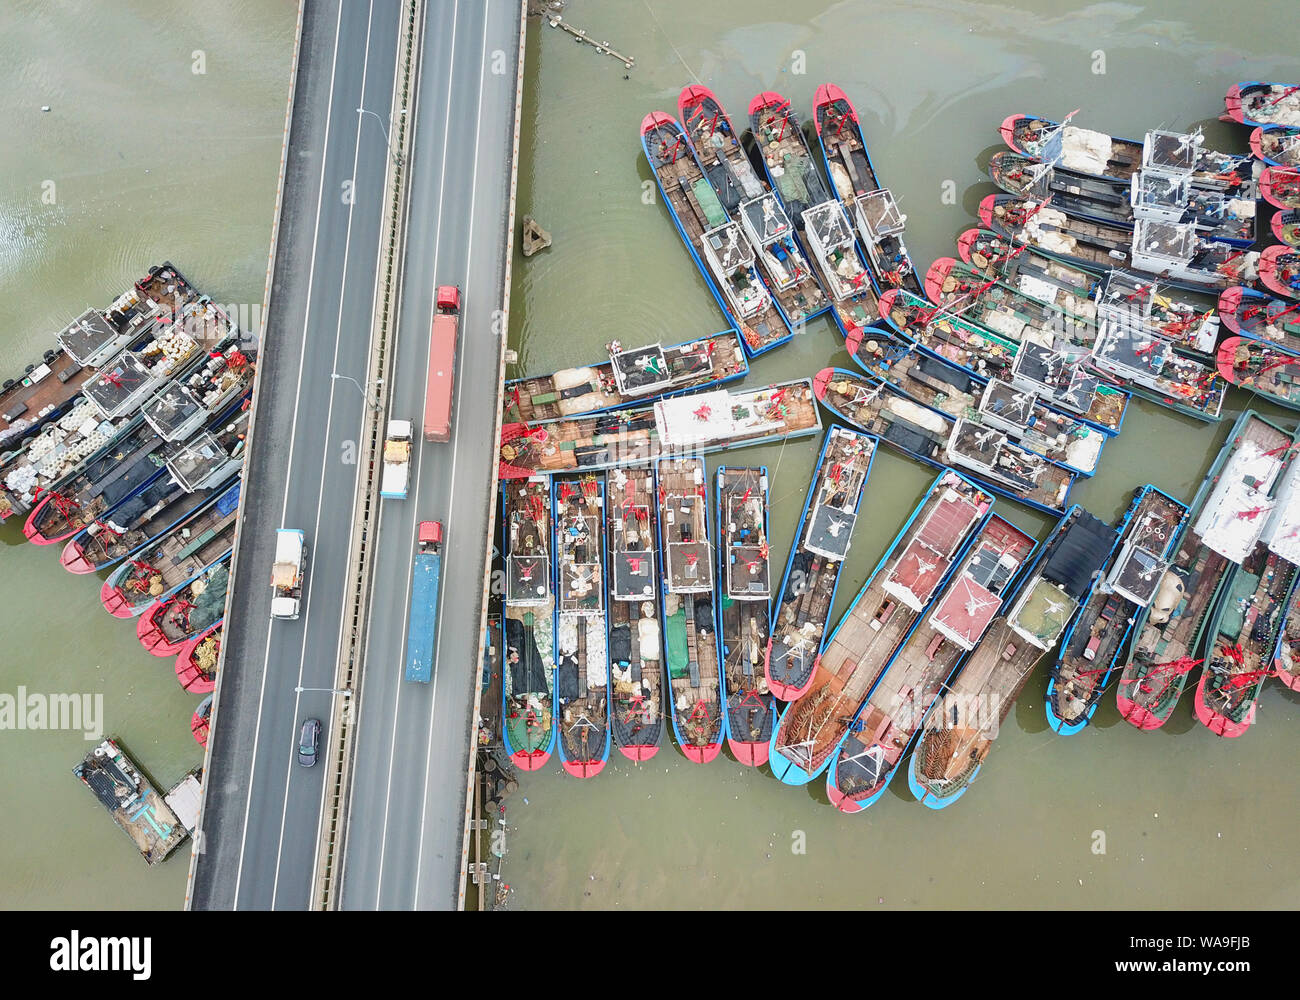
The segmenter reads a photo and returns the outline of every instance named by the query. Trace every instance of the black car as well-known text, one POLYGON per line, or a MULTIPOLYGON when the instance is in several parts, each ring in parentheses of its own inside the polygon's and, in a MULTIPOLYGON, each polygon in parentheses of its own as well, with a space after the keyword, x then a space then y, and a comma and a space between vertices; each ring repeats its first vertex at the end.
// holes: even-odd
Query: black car
POLYGON ((313 718, 304 721, 302 725, 298 743, 298 764, 307 767, 312 767, 316 763, 321 731, 321 721, 313 718))

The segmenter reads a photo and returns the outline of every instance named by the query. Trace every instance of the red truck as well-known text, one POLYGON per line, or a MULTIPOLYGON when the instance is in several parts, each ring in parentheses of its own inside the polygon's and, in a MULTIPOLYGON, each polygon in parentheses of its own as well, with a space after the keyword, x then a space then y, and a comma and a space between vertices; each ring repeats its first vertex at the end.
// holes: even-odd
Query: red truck
POLYGON ((431 333, 428 378, 425 404, 424 439, 431 442, 448 442, 450 437, 453 402, 454 375, 460 306, 460 294, 458 286, 439 286, 436 290, 434 314, 431 333))

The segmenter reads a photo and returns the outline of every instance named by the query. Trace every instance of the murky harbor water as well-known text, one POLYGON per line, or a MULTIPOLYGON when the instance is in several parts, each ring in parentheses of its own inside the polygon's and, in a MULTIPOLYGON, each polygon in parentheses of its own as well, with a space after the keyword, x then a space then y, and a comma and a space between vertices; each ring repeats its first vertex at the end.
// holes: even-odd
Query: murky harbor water
MULTIPOLYGON (((553 248, 516 266, 511 338, 521 357, 513 376, 599 359, 607 340, 673 342, 718 330, 724 322, 661 205, 642 196, 654 187, 636 132, 647 110, 675 111, 677 90, 695 75, 715 90, 738 123, 758 90, 779 89, 806 115, 817 83, 834 79, 856 103, 876 165, 908 214, 908 245, 921 266, 951 250, 989 186, 980 170, 1003 116, 1017 110, 1060 115, 1082 105, 1079 123, 1125 135, 1206 120, 1211 145, 1244 149, 1245 131, 1214 123, 1226 85, 1241 78, 1293 79, 1300 39, 1290 0, 1252 3, 1250 21, 1224 28, 1222 4, 933 3, 651 0, 621 3, 572 0, 565 16, 638 60, 634 71, 542 25, 529 39, 520 205, 554 234, 553 248)), ((826 806, 821 782, 796 790, 725 759, 705 767, 688 764, 670 744, 640 770, 618 757, 590 784, 550 770, 524 779, 509 803, 505 878, 515 888, 510 907, 1291 906, 1296 895, 1293 779, 1299 697, 1270 682, 1254 729, 1240 741, 1219 740, 1194 721, 1187 703, 1161 733, 1143 734, 1120 722, 1109 697, 1086 732, 1062 739, 1045 727, 1042 676, 1029 683, 973 792, 957 807, 937 814, 912 801, 901 781, 865 816, 843 817, 826 806)), ((0 148, 0 367, 11 372, 47 347, 51 333, 90 304, 101 305, 150 263, 168 258, 222 302, 260 302, 294 20, 292 4, 207 0, 177 7, 148 0, 74 9, 29 1, 0 9, 0 117, 21 140, 0 148), (207 74, 192 74, 194 50, 205 51, 207 74), (55 181, 55 204, 41 203, 44 181, 55 181)), ((187 726, 196 699, 176 686, 169 661, 147 656, 130 630, 101 611, 96 586, 68 578, 48 552, 23 544, 15 524, 2 533, 0 690, 103 692, 105 721, 163 786, 201 759, 187 726)), ((69 771, 88 746, 79 733, 0 732, 0 905, 15 907, 180 907, 188 850, 151 872, 69 771)), ((1100 474, 1072 494, 1104 519, 1117 516, 1143 481, 1188 499, 1247 397, 1234 389, 1225 423, 1212 428, 1136 401, 1121 436, 1107 444, 1100 474)), ((842 611, 933 476, 927 469, 881 450, 839 594, 842 611)), ((783 566, 820 441, 814 439, 714 456, 708 464, 767 464, 773 480, 773 565, 783 566)), ((753 364, 753 386, 850 362, 831 320, 822 317, 799 339, 753 364)), ((1047 518, 1001 500, 998 511, 1042 537, 1047 518)))
MULTIPOLYGON (((0 6, 0 117, 9 139, 0 146, 0 370, 9 378, 51 346, 53 334, 89 306, 104 307, 152 264, 170 258, 199 288, 221 303, 261 305, 297 5, 256 0, 209 0, 181 5, 145 0, 118 3, 57 5, 26 0, 0 6)), ((100 606, 98 578, 72 578, 60 568, 56 552, 23 543, 20 522, 0 530, 0 637, 0 694, 78 692, 103 694, 103 732, 117 736, 164 790, 203 758, 190 733, 190 716, 200 699, 179 688, 169 659, 151 657, 139 644, 132 624, 112 619, 100 606)), ((0 905, 7 908, 180 908, 183 899, 189 844, 151 871, 98 803, 69 773, 92 745, 78 732, 0 731, 0 905)))
MULTIPOLYGON (((755 93, 775 88, 808 119, 816 85, 837 82, 857 106, 875 166, 908 215, 908 247, 921 268, 954 250, 955 236, 973 224, 979 199, 994 189, 980 169, 998 143, 997 124, 1015 110, 1060 117, 1079 106, 1078 124, 1137 138, 1148 128, 1204 125, 1211 147, 1245 150, 1246 131, 1215 122, 1226 86, 1238 79, 1293 77, 1300 28, 1284 2, 1253 5, 1252 25, 1275 23, 1276 32, 1225 30, 1222 7, 1206 2, 1170 4, 732 2, 705 4, 676 0, 606 6, 572 0, 565 17, 638 61, 632 71, 544 26, 530 37, 527 58, 537 84, 526 98, 520 205, 553 233, 553 248, 516 266, 511 335, 522 375, 598 359, 607 340, 675 342, 720 328, 720 313, 658 199, 638 141, 638 123, 652 109, 675 114, 678 90, 696 77, 716 92, 739 128, 755 93)), ((1043 715, 1044 672, 1027 685, 973 791, 957 807, 936 813, 914 801, 901 778, 864 816, 842 816, 827 806, 823 780, 794 789, 725 758, 700 768, 668 744, 640 770, 616 754, 604 773, 586 784, 553 769, 524 779, 507 802, 506 879, 512 908, 599 907, 649 908, 875 906, 1214 907, 1291 905, 1295 899, 1292 775, 1300 697, 1272 681, 1264 692, 1258 725, 1239 741, 1220 740, 1193 720, 1189 698, 1162 732, 1147 735, 1122 722, 1109 695, 1089 728, 1073 738, 1054 735, 1043 715)), ((1222 425, 1208 426, 1135 398, 1121 435, 1107 443, 1097 478, 1080 480, 1071 497, 1106 520, 1118 516, 1144 481, 1190 499, 1239 410, 1249 405, 1293 423, 1294 417, 1233 390, 1222 425)), ((884 449, 878 453, 838 595, 837 620, 933 477, 933 472, 884 449)), ((772 564, 784 566, 820 441, 814 439, 711 456, 708 464, 766 464, 773 475, 772 564)), ((810 374, 828 364, 855 369, 831 320, 821 317, 792 343, 754 362, 748 385, 810 374)), ((1048 518, 1001 499, 997 511, 1042 538, 1048 518)))

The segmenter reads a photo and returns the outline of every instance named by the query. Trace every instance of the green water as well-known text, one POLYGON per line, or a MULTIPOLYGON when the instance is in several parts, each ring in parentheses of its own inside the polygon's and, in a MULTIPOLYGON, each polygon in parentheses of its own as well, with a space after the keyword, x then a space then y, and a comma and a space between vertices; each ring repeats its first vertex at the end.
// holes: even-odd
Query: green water
MULTIPOLYGON (((1227 32, 1219 3, 1180 3, 1165 14, 1126 4, 809 3, 572 0, 567 16, 638 60, 625 82, 623 66, 542 25, 530 36, 520 206, 553 232, 553 248, 516 266, 511 338, 521 357, 513 376, 597 359, 608 340, 673 342, 720 329, 722 318, 660 204, 641 202, 649 177, 636 134, 642 115, 656 107, 673 113, 678 88, 698 74, 741 122, 752 94, 774 87, 807 113, 817 83, 835 80, 857 104, 877 167, 909 215, 909 247, 922 266, 951 248, 985 192, 980 165, 1003 115, 1018 110, 1062 114, 1082 105, 1081 123, 1128 134, 1215 117, 1228 82, 1295 77, 1296 30, 1290 2, 1258 3, 1227 32), (1105 75, 1090 72, 1097 48, 1106 51, 1105 75), (792 50, 803 50, 805 74, 793 73, 792 50), (957 202, 941 197, 951 179, 957 202)), ((1268 683, 1256 727, 1240 741, 1220 741, 1194 722, 1185 703, 1165 731, 1146 735, 1120 723, 1109 699, 1085 734, 1062 739, 1045 730, 1041 680, 1030 683, 972 794, 940 814, 913 803, 901 782, 864 816, 844 818, 826 807, 820 785, 795 790, 723 758, 705 767, 687 764, 670 744, 638 771, 620 758, 589 784, 551 770, 523 777, 509 804, 505 879, 515 888, 510 907, 905 906, 1283 906, 1296 896, 1292 767, 1298 698, 1268 683), (1106 854, 1092 853, 1096 830, 1106 833, 1106 854)), ((11 140, 0 146, 0 369, 18 370, 49 346, 51 334, 88 305, 101 306, 152 263, 169 258, 218 302, 261 302, 295 12, 292 4, 242 0, 62 6, 28 0, 0 7, 0 117, 11 140), (206 74, 191 73, 197 49, 206 53, 206 74), (55 204, 41 202, 45 180, 55 181, 55 204)), ((187 726, 197 699, 179 690, 169 661, 145 655, 129 626, 105 615, 92 580, 74 580, 10 526, 0 534, 6 571, 0 579, 0 692, 102 692, 106 725, 164 787, 202 759, 187 726)), ((0 906, 179 908, 189 846, 152 871, 69 772, 90 745, 78 733, 0 732, 0 906)), ((1120 437, 1107 444, 1101 474, 1073 494, 1103 518, 1117 516, 1141 481, 1188 498, 1226 433, 1137 402, 1120 437)), ((845 606, 932 477, 925 469, 884 451, 878 456, 839 599, 845 606)), ((773 481, 773 561, 782 567, 818 447, 811 440, 727 454, 729 464, 767 464, 773 481)), ((753 385, 849 363, 830 320, 755 364, 753 385)), ((1001 513, 1042 536, 1047 519, 1000 500, 1001 513)), ((1212 142, 1242 149, 1246 133, 1210 123, 1212 142)))
MULTIPOLYGON (((639 144, 638 123, 652 109, 675 114, 678 90, 697 78, 715 91, 739 129, 746 126, 748 101, 761 90, 777 89, 808 119, 816 85, 836 81, 856 104, 876 168, 908 216, 908 246, 920 267, 954 251, 955 236, 974 223, 977 202, 993 190, 981 172, 1004 116, 1019 111, 1059 117, 1081 106, 1078 123, 1125 136, 1204 122, 1211 147, 1245 150, 1247 131, 1214 122, 1230 82, 1293 77, 1300 32, 1289 0, 1252 4, 1250 23, 1224 27, 1220 3, 1095 4, 860 3, 654 0, 607 5, 573 0, 565 17, 638 61, 632 71, 542 24, 529 37, 519 205, 553 233, 553 248, 515 264, 510 338, 520 357, 510 376, 597 360, 607 340, 676 342, 721 328, 721 315, 660 202, 639 144)), ((639 768, 617 756, 592 782, 575 781, 554 768, 524 778, 507 804, 507 853, 502 866, 512 908, 575 907, 665 908, 862 906, 1211 907, 1292 905, 1296 894, 1293 777, 1299 697, 1271 680, 1264 691, 1258 723, 1244 738, 1225 742, 1195 722, 1188 697, 1162 732, 1144 734, 1121 722, 1108 694, 1089 729, 1072 738, 1053 735, 1044 717, 1045 675, 1029 682, 977 783, 958 805, 937 813, 914 802, 901 777, 865 815, 843 816, 826 806, 823 780, 795 789, 725 758, 703 767, 688 763, 667 739, 657 758, 639 768)), ((1135 399, 1120 437, 1107 442, 1097 478, 1081 481, 1071 496, 1104 519, 1118 517, 1142 482, 1189 500, 1247 396, 1234 389, 1222 425, 1208 426, 1135 399)), ((934 476, 931 471, 887 451, 878 454, 839 591, 838 618, 934 476)), ((783 568, 821 440, 811 439, 714 456, 708 465, 766 464, 772 475, 772 559, 783 568)), ((801 337, 754 363, 749 385, 809 374, 828 364, 854 368, 831 319, 823 317, 801 337)), ((1044 538, 1049 519, 999 499, 1000 513, 1044 538)), ((1284 410, 1255 406, 1290 422, 1284 410)))
MULTIPOLYGON (((0 146, 0 372, 12 376, 53 344, 53 334, 89 306, 104 307, 152 264, 168 258, 218 303, 261 304, 278 172, 296 5, 248 0, 199 0, 178 6, 157 0, 75 5, 26 0, 0 6, 0 116, 7 138, 0 146), (53 183, 53 205, 41 199, 53 183)), ((0 637, 0 693, 102 693, 105 734, 116 735, 164 791, 203 758, 190 733, 190 717, 200 699, 179 688, 170 659, 152 657, 138 644, 133 622, 113 620, 99 605, 99 578, 74 578, 58 567, 57 550, 24 544, 18 519, 0 530, 0 637)), ((0 731, 0 906, 7 908, 180 908, 190 852, 188 841, 161 867, 150 870, 93 797, 69 772, 93 744, 77 732, 0 731)))

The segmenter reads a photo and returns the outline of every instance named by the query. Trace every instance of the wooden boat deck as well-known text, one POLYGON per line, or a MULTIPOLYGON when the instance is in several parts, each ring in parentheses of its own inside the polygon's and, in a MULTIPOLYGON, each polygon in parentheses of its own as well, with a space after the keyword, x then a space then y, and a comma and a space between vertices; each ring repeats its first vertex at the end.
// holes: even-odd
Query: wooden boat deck
POLYGON ((1016 242, 1024 242, 1078 261, 1100 272, 1116 266, 1132 266, 1133 231, 1122 227, 1068 217, 1050 204, 1043 206, 1039 202, 1000 195, 992 208, 990 224, 994 230, 1016 242))
POLYGON ((610 656, 612 685, 611 704, 613 737, 618 747, 657 746, 662 736, 664 706, 662 642, 659 615, 660 580, 657 571, 657 507, 652 470, 647 465, 610 471, 607 475, 607 542, 610 554, 609 597, 610 656))
POLYGON ((546 479, 531 479, 521 482, 509 482, 503 485, 504 509, 502 524, 506 569, 506 587, 503 615, 505 661, 503 727, 515 752, 534 752, 546 749, 552 736, 554 627, 553 616, 555 601, 551 579, 551 482, 546 479))
POLYGON ((965 545, 992 501, 988 494, 948 471, 942 474, 915 512, 908 533, 897 540, 831 636, 821 656, 811 688, 785 713, 777 739, 780 751, 807 771, 816 771, 840 743, 858 709, 881 676, 906 635, 930 603, 960 549, 965 545))
MULTIPOLYGON (((1080 290, 1071 283, 1040 278, 1025 267, 1019 277, 1022 287, 1005 279, 983 278, 974 267, 949 258, 936 262, 935 280, 926 285, 946 311, 965 318, 1015 342, 1030 340, 1049 346, 1090 346, 1096 338, 1097 308, 1095 302, 1085 297, 1091 282, 1080 290)), ((1058 270, 1084 273, 1058 264, 1058 270)))
POLYGON ((141 579, 146 591, 157 590, 156 597, 190 578, 200 570, 231 550, 238 511, 237 505, 232 505, 225 514, 215 504, 192 520, 172 531, 150 550, 141 553, 123 586, 130 593, 130 579, 141 579))
POLYGON ((1013 491, 1016 495, 1036 504, 1063 511, 1067 495, 1076 477, 1071 471, 1017 445, 1004 432, 964 418, 958 418, 947 444, 947 453, 952 462, 1013 491))
POLYGON ((154 620, 165 641, 172 646, 177 646, 199 634, 224 615, 225 595, 229 586, 229 560, 227 559, 173 595, 154 620))
POLYGON ((1071 724, 1081 718, 1100 697, 1137 614, 1153 598, 1168 564, 1166 560, 1188 508, 1151 488, 1138 497, 1107 570, 1106 586, 1097 588, 1082 609, 1053 669, 1053 707, 1059 719, 1071 724), (1143 598, 1142 605, 1133 600, 1134 596, 1143 598))
POLYGON ((878 436, 886 443, 919 460, 938 465, 946 463, 943 453, 954 421, 907 398, 892 385, 836 369, 829 369, 820 374, 827 375, 821 397, 828 406, 859 429, 878 436))
POLYGON ((880 788, 897 765, 955 666, 977 643, 1002 605, 1002 596, 1036 545, 1033 538, 994 514, 972 539, 970 553, 936 602, 929 617, 913 631, 865 703, 843 749, 834 779, 839 790, 860 799, 880 788))
POLYGON ((831 186, 857 224, 860 240, 867 252, 867 257, 879 289, 901 288, 918 295, 923 294, 920 281, 902 238, 900 215, 891 193, 881 184, 870 159, 856 113, 847 99, 837 98, 815 108, 818 132, 831 180, 831 186))
POLYGON ((764 669, 764 658, 770 632, 769 608, 770 588, 769 549, 766 530, 769 495, 766 469, 725 467, 718 470, 719 504, 719 536, 723 541, 720 558, 724 586, 719 601, 719 620, 728 703, 729 730, 732 738, 744 742, 766 742, 771 733, 771 699, 764 669))
POLYGON ((738 334, 729 330, 712 336, 665 348, 658 344, 627 350, 616 341, 610 344, 611 359, 589 366, 566 369, 546 375, 508 381, 504 401, 503 423, 518 420, 526 423, 619 408, 656 399, 662 396, 727 381, 749 371, 738 334), (615 358, 619 365, 627 391, 621 390, 615 371, 615 358))
POLYGON ((1283 405, 1295 407, 1300 404, 1300 357, 1274 349, 1258 341, 1239 336, 1227 338, 1219 347, 1217 357, 1218 371, 1231 383, 1244 389, 1251 390, 1271 398, 1283 405))
POLYGON ((1269 661, 1275 646, 1288 593, 1297 573, 1296 567, 1275 554, 1261 540, 1233 576, 1232 585, 1220 606, 1214 632, 1207 641, 1204 700, 1210 710, 1237 723, 1243 723, 1257 700, 1272 665, 1269 661), (1242 683, 1246 675, 1254 675, 1254 683, 1242 683))
POLYGON ((44 358, 31 370, 13 380, 13 385, 0 391, 0 442, 10 442, 22 433, 23 427, 37 426, 45 416, 63 406, 79 393, 94 371, 82 367, 62 349, 47 352, 48 360, 44 358), (15 423, 20 420, 26 422, 15 428, 15 423), (14 436, 7 434, 13 429, 14 436))
POLYGON ((555 546, 557 554, 557 603, 555 693, 559 739, 567 762, 590 763, 604 759, 609 728, 608 709, 609 662, 606 629, 604 534, 604 477, 588 476, 561 476, 555 478, 555 546))
MULTIPOLYGON (((673 121, 671 131, 667 122, 645 136, 646 147, 651 151, 651 164, 666 199, 692 250, 706 269, 710 269, 704 247, 704 232, 724 223, 725 219, 710 219, 695 191, 695 184, 710 184, 693 153, 685 145, 685 134, 677 123, 673 121)), ((738 314, 732 306, 727 306, 728 313, 752 351, 761 350, 764 346, 790 335, 773 299, 759 315, 746 319, 738 314)), ((724 285, 727 277, 710 273, 707 280, 719 286, 719 294, 726 300, 724 285)))
POLYGON ((963 368, 985 377, 1005 377, 1003 373, 1009 372, 1019 351, 1019 344, 944 312, 942 308, 905 292, 887 294, 882 300, 891 324, 906 338, 963 368))
POLYGON ((843 561, 848 551, 875 450, 874 442, 866 436, 835 425, 828 432, 822 456, 812 476, 804 516, 789 559, 781 592, 773 613, 772 635, 766 672, 778 682, 796 689, 802 686, 810 676, 826 630, 843 561))
POLYGON ((1292 441, 1285 432, 1253 414, 1245 414, 1213 464, 1191 507, 1191 521, 1183 532, 1177 552, 1150 607, 1137 624, 1138 632, 1121 683, 1121 694, 1159 718, 1165 716, 1179 698, 1186 680, 1186 671, 1176 672, 1166 666, 1188 658, 1196 659, 1202 647, 1207 620, 1231 561, 1204 543, 1201 532, 1208 530, 1205 519, 1209 506, 1234 502, 1233 495, 1248 481, 1267 491, 1281 469, 1282 456, 1292 441))
POLYGON ((815 432, 821 424, 810 384, 805 380, 728 393, 724 390, 687 395, 628 410, 541 422, 526 431, 517 425, 515 437, 504 430, 500 451, 504 478, 569 471, 592 471, 621 465, 642 464, 679 451, 701 454, 729 447, 761 443, 815 432))
POLYGON ((720 742, 723 728, 722 686, 715 621, 713 585, 713 555, 708 535, 707 494, 703 459, 661 459, 656 466, 661 537, 661 561, 664 568, 665 602, 664 608, 666 652, 677 733, 689 746, 701 747, 720 742))

